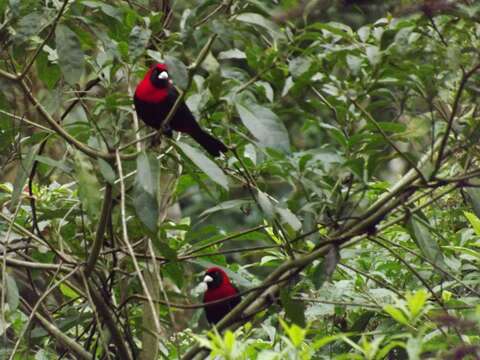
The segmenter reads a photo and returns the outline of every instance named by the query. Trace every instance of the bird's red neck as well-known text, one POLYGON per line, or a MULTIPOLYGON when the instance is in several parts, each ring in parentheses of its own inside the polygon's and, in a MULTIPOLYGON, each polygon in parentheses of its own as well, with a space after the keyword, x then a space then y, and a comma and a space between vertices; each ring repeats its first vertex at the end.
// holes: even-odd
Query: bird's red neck
POLYGON ((141 82, 137 86, 135 93, 135 96, 140 100, 145 102, 154 103, 162 102, 168 96, 168 92, 169 88, 160 89, 155 87, 152 83, 150 79, 153 68, 151 68, 145 75, 141 82))

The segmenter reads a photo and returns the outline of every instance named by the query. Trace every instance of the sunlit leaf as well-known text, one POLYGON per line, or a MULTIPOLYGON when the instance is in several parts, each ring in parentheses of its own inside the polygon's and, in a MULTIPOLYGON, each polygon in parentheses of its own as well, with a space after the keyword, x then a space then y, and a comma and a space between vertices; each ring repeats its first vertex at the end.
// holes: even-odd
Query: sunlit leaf
POLYGON ((151 29, 147 29, 137 26, 135 26, 132 30, 129 37, 129 54, 131 59, 135 59, 143 54, 148 44, 150 37, 151 33, 151 29))
POLYGON ((187 157, 206 174, 208 175, 211 180, 215 182, 221 186, 228 191, 228 180, 225 174, 216 163, 211 160, 206 156, 199 150, 185 143, 181 142, 177 142, 177 144, 187 157))
POLYGON ((283 150, 289 150, 290 144, 287 130, 276 114, 269 109, 260 105, 253 103, 236 103, 236 107, 242 121, 245 126, 255 138, 259 140, 259 145, 263 147, 270 147, 283 150))
POLYGON ((474 214, 470 212, 466 211, 464 211, 464 214, 472 226, 477 236, 480 236, 480 219, 474 214))

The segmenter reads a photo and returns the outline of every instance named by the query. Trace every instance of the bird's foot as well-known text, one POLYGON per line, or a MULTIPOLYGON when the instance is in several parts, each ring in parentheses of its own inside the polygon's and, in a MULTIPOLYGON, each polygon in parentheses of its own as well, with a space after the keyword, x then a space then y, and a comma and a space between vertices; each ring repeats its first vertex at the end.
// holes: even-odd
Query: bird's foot
POLYGON ((160 145, 161 143, 162 133, 158 132, 151 138, 151 144, 150 142, 151 147, 155 147, 160 145))

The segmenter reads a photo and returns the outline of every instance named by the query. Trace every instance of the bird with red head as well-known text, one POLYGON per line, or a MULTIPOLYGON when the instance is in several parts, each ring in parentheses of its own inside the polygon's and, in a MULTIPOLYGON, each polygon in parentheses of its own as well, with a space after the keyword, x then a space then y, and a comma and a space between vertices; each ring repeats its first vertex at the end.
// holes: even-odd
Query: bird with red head
POLYGON ((230 298, 230 299, 217 303, 209 305, 205 305, 205 311, 207 319, 210 323, 215 324, 218 322, 234 308, 241 300, 241 296, 234 297, 232 296, 239 294, 239 290, 233 285, 225 271, 218 267, 212 267, 207 270, 204 276, 203 282, 207 284, 207 289, 204 295, 203 302, 206 303, 223 299, 230 298))
MULTIPOLYGON (((167 65, 159 63, 153 66, 149 69, 142 80, 137 86, 134 96, 134 104, 138 117, 148 125, 156 129, 160 129, 165 119, 174 105, 179 95, 173 84, 167 65)), ((187 105, 182 101, 180 105, 171 119, 170 123, 164 128, 166 135, 171 135, 173 130, 188 134, 208 152, 213 156, 218 156, 222 153, 226 152, 228 149, 223 143, 202 129, 198 124, 187 105)))

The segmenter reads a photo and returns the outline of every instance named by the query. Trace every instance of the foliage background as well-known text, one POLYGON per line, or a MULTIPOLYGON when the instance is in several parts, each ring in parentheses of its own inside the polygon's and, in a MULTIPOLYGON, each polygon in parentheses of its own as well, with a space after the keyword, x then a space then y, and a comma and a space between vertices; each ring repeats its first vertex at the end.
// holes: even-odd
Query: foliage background
POLYGON ((480 129, 478 120, 480 5, 477 1, 234 1, 70 1, 0 0, 0 223, 1 277, 0 359, 141 359, 218 357, 228 359, 363 359, 478 358, 480 206, 478 148, 480 129), (152 145, 154 134, 135 117, 131 97, 137 83, 154 61, 165 61, 187 104, 202 124, 232 148, 225 158, 212 160, 184 135, 152 145), (203 317, 199 282, 206 267, 222 265, 243 293, 244 302, 212 331, 203 317))

